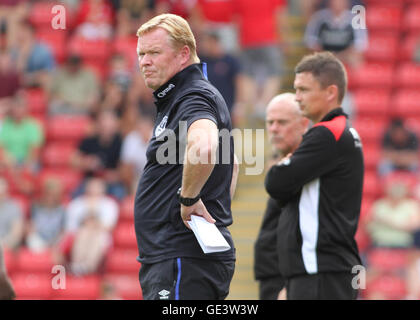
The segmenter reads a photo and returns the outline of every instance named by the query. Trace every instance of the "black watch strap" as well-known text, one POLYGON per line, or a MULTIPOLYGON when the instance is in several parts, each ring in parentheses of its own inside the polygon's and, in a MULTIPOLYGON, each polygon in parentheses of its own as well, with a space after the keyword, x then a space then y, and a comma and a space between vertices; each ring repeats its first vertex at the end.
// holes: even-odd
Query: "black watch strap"
POLYGON ((191 206, 193 205, 200 200, 200 193, 197 197, 193 198, 186 198, 181 196, 181 188, 179 188, 177 194, 179 203, 185 206, 191 206))

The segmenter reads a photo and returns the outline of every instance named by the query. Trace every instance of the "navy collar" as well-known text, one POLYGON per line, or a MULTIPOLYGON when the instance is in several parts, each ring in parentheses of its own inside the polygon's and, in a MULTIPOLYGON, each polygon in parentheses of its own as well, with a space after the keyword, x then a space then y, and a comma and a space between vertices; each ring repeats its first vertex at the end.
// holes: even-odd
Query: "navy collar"
POLYGON ((205 63, 196 63, 188 66, 176 74, 164 84, 152 93, 154 94, 155 102, 157 105, 174 95, 174 92, 178 91, 177 89, 183 85, 187 81, 198 79, 207 80, 207 67, 205 63))

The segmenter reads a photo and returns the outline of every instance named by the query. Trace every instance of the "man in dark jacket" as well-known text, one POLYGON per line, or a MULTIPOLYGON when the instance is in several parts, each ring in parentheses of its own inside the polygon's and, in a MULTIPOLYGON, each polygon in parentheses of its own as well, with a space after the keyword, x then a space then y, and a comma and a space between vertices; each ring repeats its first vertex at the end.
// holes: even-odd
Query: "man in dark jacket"
POLYGON ((268 192, 283 208, 279 219, 277 236, 279 255, 280 272, 286 279, 287 299, 356 299, 358 290, 354 286, 352 271, 361 264, 357 245, 354 238, 358 224, 361 202, 364 170, 362 148, 358 133, 348 125, 346 116, 340 106, 347 87, 347 79, 345 70, 341 62, 330 53, 322 52, 304 57, 295 70, 296 76, 294 84, 296 97, 304 116, 310 119, 314 125, 304 136, 298 149, 284 158, 267 173, 265 184, 268 192))
MULTIPOLYGON (((281 209, 275 199, 269 198, 260 231, 255 245, 254 256, 254 270, 256 279, 259 281, 259 298, 262 300, 275 300, 281 298, 280 293, 284 286, 285 281, 279 270, 278 261, 279 257, 276 249, 277 245, 277 223, 281 209)), ((309 120, 303 116, 299 106, 295 100, 295 95, 291 93, 284 93, 273 98, 268 105, 266 111, 266 127, 270 143, 272 147, 273 157, 270 161, 269 165, 275 164, 283 157, 297 149, 307 128, 309 120)))
POLYGON ((157 111, 156 125, 146 153, 147 161, 135 196, 135 227, 139 252, 139 260, 142 264, 139 276, 144 299, 224 299, 227 295, 234 270, 235 252, 232 238, 227 227, 232 223, 231 204, 232 185, 235 185, 234 154, 232 135, 225 142, 219 135, 220 131, 230 132, 232 128, 228 109, 222 95, 206 80, 206 69, 197 56, 195 40, 188 23, 181 17, 171 14, 163 14, 153 18, 141 26, 138 32, 138 52, 140 69, 147 86, 153 89, 157 111), (216 225, 231 247, 226 251, 204 254, 188 224, 192 215, 197 215, 216 225))

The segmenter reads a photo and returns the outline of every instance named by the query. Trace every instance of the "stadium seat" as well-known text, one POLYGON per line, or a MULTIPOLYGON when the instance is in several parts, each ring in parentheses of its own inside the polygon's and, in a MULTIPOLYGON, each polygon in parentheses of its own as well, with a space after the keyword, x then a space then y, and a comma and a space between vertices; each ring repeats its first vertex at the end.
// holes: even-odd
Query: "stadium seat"
POLYGON ((365 226, 359 223, 359 225, 356 233, 355 238, 359 251, 360 252, 365 252, 368 248, 370 244, 370 238, 365 229, 365 226))
POLYGON ((382 62, 393 62, 397 58, 397 54, 399 47, 399 34, 388 35, 390 36, 379 34, 369 35, 369 45, 367 51, 365 52, 365 56, 369 61, 382 62))
POLYGON ((108 253, 106 261, 106 271, 109 273, 119 273, 134 274, 138 274, 140 267, 140 263, 136 259, 138 255, 138 251, 135 249, 126 249, 114 248, 108 253))
POLYGON ((51 251, 47 250, 37 253, 30 250, 24 247, 20 249, 16 257, 16 270, 22 272, 34 272, 32 273, 38 272, 43 273, 50 274, 54 263, 52 257, 51 251))
POLYGON ((366 11, 366 16, 367 26, 369 30, 374 31, 382 31, 387 30, 396 31, 400 30, 401 26, 402 14, 402 9, 400 5, 394 5, 395 1, 393 3, 387 4, 380 3, 380 4, 369 6, 366 11))
POLYGON ((100 277, 96 275, 92 275, 80 277, 73 276, 67 275, 65 281, 65 289, 61 289, 53 290, 53 299, 62 300, 96 300, 100 298, 101 282, 100 277))
POLYGON ((404 118, 415 117, 420 117, 420 90, 416 89, 400 89, 392 96, 391 101, 392 108, 391 112, 393 116, 400 116, 404 118))
POLYGON ((408 257, 409 251, 402 249, 390 249, 376 248, 371 250, 368 254, 367 259, 369 267, 379 271, 388 272, 397 272, 405 269, 408 264, 408 257))
POLYGON ((47 144, 44 148, 42 155, 42 162, 45 167, 54 168, 58 168, 69 167, 72 155, 75 153, 76 147, 71 145, 56 143, 50 143, 52 144, 47 144))
POLYGON ((368 116, 358 117, 354 122, 354 127, 358 132, 361 138, 363 144, 376 143, 380 143, 386 127, 387 123, 387 118, 380 115, 374 116, 368 116))
MULTIPOLYGON (((59 5, 63 6, 63 3, 58 1, 37 1, 32 4, 29 13, 29 21, 34 25, 36 29, 52 29, 52 22, 54 17, 58 13, 53 13, 52 10, 55 5, 59 5)), ((66 29, 72 28, 74 23, 74 17, 72 14, 73 10, 67 8, 64 4, 65 12, 65 25, 66 29)), ((54 31, 63 31, 61 29, 54 31)))
POLYGON ((137 275, 117 274, 108 274, 104 276, 104 281, 111 284, 115 289, 118 296, 125 300, 141 300, 143 299, 141 287, 140 287, 137 275))
POLYGON ((114 245, 119 248, 137 248, 137 244, 136 237, 134 229, 134 223, 132 222, 127 222, 123 221, 118 223, 118 224, 115 228, 113 233, 114 241, 114 245))
POLYGON ((14 289, 16 293, 16 298, 22 300, 46 300, 51 298, 52 291, 53 291, 52 287, 51 282, 52 277, 48 274, 35 273, 19 272, 11 275, 11 279, 14 289))
POLYGON ((40 30, 36 32, 36 38, 49 46, 53 53, 55 60, 60 64, 64 62, 67 55, 67 30, 56 30, 49 28, 40 30))
POLYGON ((52 117, 50 117, 47 126, 47 139, 50 141, 67 142, 74 143, 72 144, 78 143, 81 139, 87 135, 91 127, 92 121, 88 116, 71 116, 59 115, 52 117))
POLYGON ((78 187, 82 179, 82 175, 78 170, 60 168, 48 169, 48 168, 42 170, 39 176, 38 185, 42 186, 45 180, 49 178, 54 178, 60 181, 64 187, 65 192, 69 193, 73 191, 78 187))
POLYGON ((137 60, 137 55, 136 51, 137 47, 137 42, 138 38, 136 37, 117 37, 113 42, 113 53, 119 54, 123 55, 126 59, 129 68, 133 68, 134 64, 137 60))
POLYGON ((375 200, 375 197, 363 196, 360 213, 359 224, 364 224, 370 219, 371 209, 373 204, 375 200))
POLYGON ((120 213, 119 217, 120 221, 130 221, 134 224, 134 196, 129 196, 125 198, 121 201, 120 208, 120 213))
POLYGON ((394 69, 393 64, 387 63, 367 63, 360 67, 352 76, 358 88, 372 88, 389 89, 392 87, 393 81, 394 69))
POLYGON ((378 294, 387 300, 401 300, 405 298, 406 292, 406 285, 404 280, 402 277, 394 275, 384 275, 379 277, 368 282, 366 287, 366 291, 365 295, 368 296, 378 294))
POLYGON ((363 197, 370 197, 374 198, 378 197, 381 193, 382 192, 381 185, 375 173, 373 172, 366 172, 364 178, 363 193, 363 197))
POLYGON ((396 72, 395 79, 395 86, 398 88, 415 88, 420 91, 420 65, 412 63, 405 63, 399 65, 396 72))
POLYGON ((72 53, 79 54, 84 60, 84 62, 92 61, 105 63, 110 56, 112 52, 111 45, 109 41, 103 40, 90 40, 77 36, 73 36, 70 40, 68 46, 68 50, 72 53))
POLYGON ((376 143, 368 143, 363 145, 364 164, 366 169, 369 170, 376 170, 376 168, 381 158, 381 151, 380 147, 381 146, 376 143))
POLYGON ((32 115, 41 115, 45 114, 47 107, 47 99, 45 93, 42 89, 26 89, 24 92, 25 99, 27 104, 29 114, 32 115))
POLYGON ((407 8, 404 13, 402 26, 404 31, 411 32, 416 31, 416 32, 420 31, 420 3, 416 4, 414 4, 407 8))
POLYGON ((380 114, 383 116, 387 116, 389 109, 390 105, 390 90, 378 89, 360 89, 354 92, 354 99, 356 107, 356 111, 358 116, 369 115, 375 115, 380 114))
POLYGON ((399 59, 403 61, 412 61, 414 57, 415 49, 417 45, 420 45, 420 34, 419 32, 417 33, 411 33, 404 37, 401 42, 400 47, 398 51, 399 59))

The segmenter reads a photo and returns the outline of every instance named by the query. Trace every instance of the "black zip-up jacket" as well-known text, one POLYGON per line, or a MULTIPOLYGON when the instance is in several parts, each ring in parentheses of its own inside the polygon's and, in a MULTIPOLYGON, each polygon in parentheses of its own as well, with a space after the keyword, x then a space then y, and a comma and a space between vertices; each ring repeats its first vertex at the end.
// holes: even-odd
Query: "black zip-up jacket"
POLYGON ((256 280, 261 280, 273 278, 280 278, 281 276, 278 265, 277 238, 277 230, 279 215, 282 212, 276 200, 269 198, 267 202, 266 210, 263 219, 260 231, 257 238, 254 248, 254 272, 256 280))
POLYGON ((301 144, 289 160, 272 167, 267 174, 265 184, 267 190, 271 197, 277 200, 282 209, 278 224, 277 242, 278 246, 280 273, 287 278, 304 274, 312 274, 328 272, 350 272, 354 266, 361 264, 357 245, 354 238, 357 228, 361 205, 364 169, 362 147, 359 136, 355 130, 349 126, 346 114, 339 108, 333 110, 324 117, 321 122, 314 125, 304 136, 301 144))
MULTIPOLYGON (((227 228, 232 222, 230 188, 233 169, 234 148, 232 135, 227 148, 219 152, 218 161, 211 174, 201 191, 201 198, 208 211, 216 221, 216 225, 231 246, 231 250, 218 253, 204 254, 192 231, 185 226, 180 216, 180 205, 177 198, 177 191, 181 186, 187 129, 195 121, 199 119, 208 119, 216 123, 219 130, 226 130, 231 133, 231 121, 228 109, 223 98, 216 88, 210 84, 203 73, 203 64, 193 64, 179 72, 154 92, 155 102, 158 111, 152 136, 146 152, 147 161, 137 189, 135 200, 135 228, 139 252, 138 260, 143 263, 153 263, 177 257, 192 257, 208 259, 235 259, 235 252, 232 238, 227 228)), ((220 136, 219 141, 219 149, 221 149, 222 139, 220 136)))

